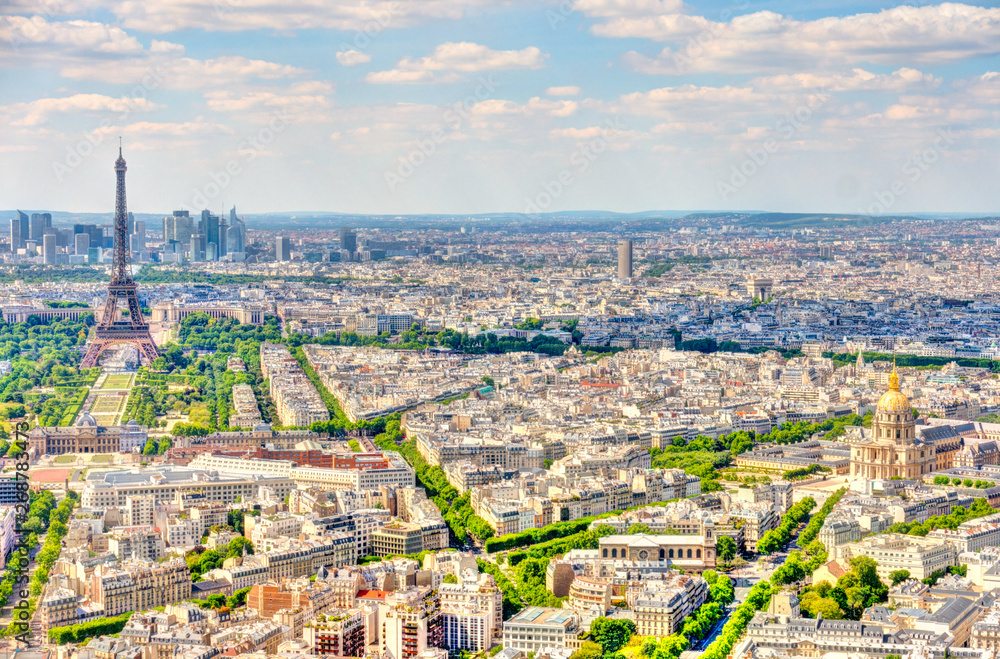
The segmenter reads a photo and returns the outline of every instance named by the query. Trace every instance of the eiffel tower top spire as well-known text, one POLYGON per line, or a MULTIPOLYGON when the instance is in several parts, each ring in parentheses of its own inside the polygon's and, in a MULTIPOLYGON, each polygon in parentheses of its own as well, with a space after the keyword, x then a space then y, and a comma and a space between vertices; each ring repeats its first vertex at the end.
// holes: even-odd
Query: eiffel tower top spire
POLYGON ((126 162, 123 157, 121 143, 120 145, 119 156, 114 165, 117 180, 116 199, 116 208, 114 222, 114 250, 112 284, 132 284, 131 265, 131 253, 129 245, 128 226, 128 218, 125 185, 126 162))

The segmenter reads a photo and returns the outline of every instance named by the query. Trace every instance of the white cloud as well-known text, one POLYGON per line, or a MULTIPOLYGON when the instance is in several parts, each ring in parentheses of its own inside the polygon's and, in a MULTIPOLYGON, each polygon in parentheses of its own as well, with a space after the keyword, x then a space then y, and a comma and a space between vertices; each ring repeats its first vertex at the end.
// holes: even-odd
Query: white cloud
POLYGON ((638 15, 628 11, 591 13, 606 20, 592 28, 593 34, 614 38, 642 38, 673 43, 654 57, 632 52, 625 56, 626 63, 639 72, 670 75, 717 71, 750 73, 773 70, 835 68, 867 62, 886 65, 921 63, 937 64, 1000 54, 1000 9, 949 3, 920 7, 902 6, 878 12, 800 21, 767 10, 740 16, 726 22, 679 13, 638 15))
MULTIPOLYGON (((415 1, 385 0, 288 0, 278 3, 268 0, 61 0, 49 8, 52 12, 67 15, 106 10, 110 11, 125 28, 158 34, 188 29, 215 31, 326 29, 379 33, 383 30, 414 26, 435 19, 461 19, 467 7, 492 5, 491 0, 421 0, 415 1)), ((39 11, 39 0, 7 0, 5 8, 6 13, 35 13, 39 11)))
POLYGON ((339 63, 344 66, 352 66, 369 63, 371 60, 371 56, 365 53, 353 49, 336 53, 336 58, 339 63))
POLYGON ((43 17, 0 17, 0 43, 8 43, 18 57, 5 60, 23 65, 56 67, 62 76, 76 80, 90 80, 143 87, 147 93, 156 88, 181 89, 211 89, 253 80, 282 80, 305 76, 306 70, 297 67, 232 55, 203 60, 186 57, 184 45, 154 39, 147 50, 133 37, 118 28, 87 21, 48 22, 43 17))
POLYGON ((16 56, 29 56, 57 46, 62 54, 84 54, 106 57, 141 54, 144 50, 138 40, 121 29, 96 22, 77 20, 61 22, 49 22, 40 16, 25 17, 19 16, 0 16, 0 42, 8 45, 16 56))
POLYGON ((394 69, 370 73, 365 79, 372 83, 409 83, 452 82, 463 78, 458 74, 517 69, 538 69, 543 67, 548 55, 543 53, 536 47, 528 47, 521 50, 509 50, 503 51, 493 50, 483 45, 467 42, 449 42, 437 46, 432 55, 417 59, 405 57, 399 61, 394 69))
POLYGON ((118 130, 127 134, 134 134, 146 137, 156 136, 173 137, 185 137, 215 135, 229 135, 234 134, 234 129, 215 122, 205 121, 199 118, 193 121, 174 123, 136 122, 110 131, 118 130))
POLYGON ((120 84, 145 84, 152 88, 185 89, 211 89, 255 79, 262 80, 283 80, 304 75, 305 71, 296 67, 259 60, 253 60, 240 56, 227 56, 206 60, 200 60, 184 57, 153 55, 148 57, 132 59, 117 63, 113 66, 93 61, 65 65, 60 71, 63 76, 79 80, 98 80, 104 82, 120 84))
POLYGON ((9 125, 32 126, 46 122, 51 114, 71 114, 87 112, 110 112, 127 114, 133 112, 147 112, 164 107, 143 98, 116 98, 98 94, 76 94, 71 96, 59 98, 45 98, 25 103, 18 103, 0 107, 0 115, 7 117, 9 125))
POLYGON ((237 94, 226 91, 205 93, 208 108, 214 111, 241 115, 258 123, 267 123, 269 119, 278 116, 286 123, 319 122, 327 120, 326 112, 330 104, 325 95, 313 95, 305 94, 299 95, 268 92, 249 92, 237 94))
POLYGON ((519 115, 542 114, 558 117, 567 117, 575 114, 578 108, 578 103, 574 101, 555 101, 534 97, 524 104, 519 104, 512 101, 496 99, 489 99, 475 104, 471 109, 472 115, 519 115))
POLYGON ((803 103, 807 95, 803 93, 790 93, 784 94, 760 92, 749 86, 729 86, 719 87, 683 85, 627 94, 609 103, 589 101, 588 105, 605 112, 668 118, 677 121, 703 121, 706 116, 712 116, 714 120, 721 122, 733 116, 750 116, 762 113, 777 113, 795 109, 796 105, 803 103))
POLYGON ((368 73, 365 78, 367 82, 375 84, 411 84, 435 82, 454 82, 460 80, 460 76, 453 74, 445 76, 435 76, 431 71, 405 71, 397 69, 368 73))
POLYGON ((565 96, 577 96, 582 92, 579 86, 555 86, 554 87, 550 87, 546 90, 546 94, 550 96, 556 96, 560 97, 565 96))
POLYGON ((669 13, 680 13, 683 9, 683 2, 679 0, 576 0, 573 6, 575 10, 580 11, 591 17, 616 17, 658 15, 669 13))
POLYGON ((942 79, 910 68, 902 68, 889 74, 875 74, 856 67, 849 75, 843 74, 808 73, 786 74, 755 79, 750 83, 755 89, 784 91, 789 90, 814 89, 830 92, 872 91, 897 92, 918 89, 936 89, 942 84, 942 79))

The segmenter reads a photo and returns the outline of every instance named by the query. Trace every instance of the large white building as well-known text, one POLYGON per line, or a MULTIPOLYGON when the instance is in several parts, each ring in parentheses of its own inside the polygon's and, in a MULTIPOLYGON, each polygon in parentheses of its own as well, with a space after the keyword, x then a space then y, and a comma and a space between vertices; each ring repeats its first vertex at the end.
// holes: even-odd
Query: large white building
POLYGON ((208 501, 232 502, 241 497, 247 499, 256 497, 261 487, 268 487, 276 497, 284 498, 295 486, 289 477, 254 474, 232 476, 206 470, 164 466, 155 468, 123 470, 93 473, 89 475, 81 497, 81 508, 93 510, 105 510, 112 507, 124 507, 129 497, 152 496, 156 503, 168 503, 174 501, 178 492, 202 492, 208 501))
POLYGON ((439 587, 443 624, 443 645, 450 650, 467 650, 471 652, 478 652, 489 648, 494 638, 500 638, 502 627, 502 594, 491 575, 475 572, 470 569, 460 575, 458 584, 442 583, 439 587))
POLYGON ((908 570, 912 578, 920 580, 931 576, 934 572, 944 571, 950 566, 956 564, 957 554, 955 546, 937 539, 908 536, 893 533, 874 536, 836 547, 836 557, 839 563, 846 564, 854 557, 867 556, 876 561, 878 575, 886 582, 890 581, 890 574, 897 570, 908 570))
POLYGON ((511 649, 520 651, 526 654, 536 653, 544 648, 553 647, 565 647, 572 650, 579 649, 583 642, 578 639, 580 628, 580 617, 571 610, 534 607, 528 607, 504 623, 503 646, 505 650, 511 649))
POLYGON ((386 468, 336 468, 304 466, 298 467, 294 461, 258 459, 202 454, 191 461, 191 467, 234 474, 265 474, 290 478, 297 485, 326 487, 338 490, 361 491, 377 490, 382 486, 394 488, 416 487, 415 471, 399 453, 389 451, 383 454, 390 465, 386 468))

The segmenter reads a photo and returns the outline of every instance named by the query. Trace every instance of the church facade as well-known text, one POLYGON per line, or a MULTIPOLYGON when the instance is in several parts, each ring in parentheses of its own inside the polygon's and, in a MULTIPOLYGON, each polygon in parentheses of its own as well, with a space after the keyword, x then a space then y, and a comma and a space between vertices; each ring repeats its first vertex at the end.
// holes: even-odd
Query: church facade
POLYGON ((870 437, 851 446, 850 475, 867 479, 890 479, 894 477, 912 480, 922 480, 923 475, 936 470, 936 451, 933 444, 926 443, 917 437, 914 418, 909 400, 900 390, 899 377, 895 367, 889 377, 889 388, 879 399, 872 423, 870 437))

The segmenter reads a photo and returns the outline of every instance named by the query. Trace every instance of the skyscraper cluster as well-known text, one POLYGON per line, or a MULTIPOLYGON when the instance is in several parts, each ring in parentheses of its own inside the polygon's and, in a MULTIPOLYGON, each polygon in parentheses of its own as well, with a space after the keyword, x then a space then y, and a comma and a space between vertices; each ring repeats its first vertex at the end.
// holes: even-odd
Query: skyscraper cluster
POLYGON ((241 260, 245 252, 246 232, 245 223, 237 217, 235 206, 230 211, 228 224, 224 218, 212 213, 207 209, 202 211, 199 217, 191 217, 189 211, 179 210, 163 219, 164 249, 165 254, 174 256, 174 260, 178 260, 186 254, 190 261, 215 261, 227 256, 234 260, 241 260))
POLYGON ((30 217, 24 212, 17 210, 17 217, 10 220, 11 249, 15 252, 19 249, 27 249, 33 253, 39 244, 43 243, 44 236, 48 233, 54 233, 52 225, 52 217, 50 213, 32 213, 30 217))
MULTIPOLYGON (((30 257, 41 256, 44 264, 67 263, 71 264, 96 263, 100 261, 102 250, 113 248, 113 237, 105 226, 77 223, 65 228, 53 226, 52 213, 28 213, 18 210, 16 217, 10 220, 10 244, 12 253, 30 257)), ((134 219, 131 212, 128 217, 128 230, 131 237, 131 248, 133 252, 143 252, 145 248, 145 223, 134 219)))

